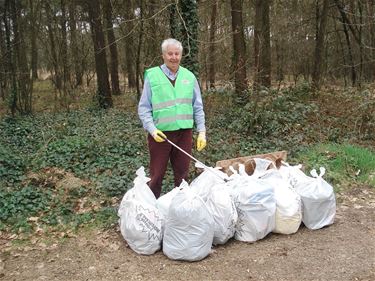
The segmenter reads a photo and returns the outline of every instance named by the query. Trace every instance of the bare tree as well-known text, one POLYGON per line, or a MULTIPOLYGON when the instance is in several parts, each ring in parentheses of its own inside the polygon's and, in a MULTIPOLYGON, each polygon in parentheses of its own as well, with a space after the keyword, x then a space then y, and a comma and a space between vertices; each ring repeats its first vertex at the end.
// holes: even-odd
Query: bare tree
POLYGON ((56 22, 56 16, 52 9, 52 8, 49 1, 45 0, 44 0, 43 4, 44 4, 45 13, 46 17, 46 29, 47 29, 50 46, 50 50, 49 50, 51 62, 53 68, 52 73, 52 81, 57 89, 60 90, 62 89, 62 77, 61 68, 59 63, 58 52, 56 44, 57 41, 55 37, 53 24, 56 22))
POLYGON ((135 46, 134 39, 135 39, 134 32, 135 25, 134 24, 135 17, 134 10, 132 5, 132 1, 124 1, 124 17, 125 21, 123 25, 120 26, 125 43, 124 42, 125 48, 125 66, 129 88, 132 89, 136 88, 135 62, 134 58, 135 58, 134 50, 135 46))
POLYGON ((341 16, 341 20, 340 20, 342 24, 345 36, 345 39, 347 44, 349 60, 351 72, 351 76, 352 86, 356 85, 357 76, 355 68, 353 55, 352 46, 349 33, 348 26, 347 17, 345 16, 345 12, 343 7, 339 1, 335 1, 335 3, 339 11, 341 16))
POLYGON ((83 79, 82 81, 83 75, 83 64, 81 61, 80 56, 80 52, 78 44, 77 32, 76 9, 76 5, 74 0, 70 0, 69 3, 68 7, 69 11, 69 23, 70 45, 70 49, 72 56, 72 63, 74 70, 74 82, 72 83, 74 87, 76 87, 82 85, 83 79))
POLYGON ((269 5, 270 5, 269 0, 255 0, 255 13, 254 36, 254 89, 257 90, 261 86, 269 88, 271 85, 271 57, 270 34, 269 5))
POLYGON ((106 56, 104 35, 102 27, 101 16, 101 6, 99 0, 87 0, 86 4, 88 9, 89 16, 95 55, 95 66, 97 78, 97 95, 99 106, 102 108, 107 108, 112 107, 113 103, 111 93, 109 82, 109 77, 106 56))
POLYGON ((118 55, 116 39, 115 34, 113 29, 113 25, 112 21, 113 21, 112 11, 111 0, 104 0, 103 7, 105 19, 105 24, 110 54, 110 64, 111 86, 112 92, 115 96, 121 94, 119 83, 118 66, 118 55))
POLYGON ((209 40, 210 44, 209 46, 208 61, 208 88, 215 88, 215 61, 216 57, 215 52, 215 41, 216 25, 216 21, 218 6, 218 2, 219 1, 215 0, 212 4, 211 14, 210 21, 209 40))
POLYGON ((12 20, 13 25, 13 29, 14 41, 13 43, 17 69, 16 76, 17 74, 16 83, 17 82, 16 91, 16 102, 17 106, 11 110, 14 115, 16 109, 22 114, 32 114, 32 93, 33 87, 32 80, 30 76, 30 68, 29 68, 26 54, 27 46, 24 35, 25 25, 23 21, 21 10, 21 2, 14 0, 10 0, 10 16, 12 20))
POLYGON ((232 32, 233 30, 233 54, 235 89, 237 96, 237 101, 239 104, 246 103, 247 97, 247 87, 246 64, 246 48, 245 44, 243 27, 242 10, 242 0, 231 0, 232 32))
POLYGON ((317 0, 317 19, 319 23, 317 27, 316 38, 316 42, 314 56, 314 66, 312 74, 312 85, 313 89, 319 90, 321 85, 320 83, 321 78, 322 64, 323 58, 324 44, 327 22, 327 18, 329 6, 329 0, 324 0, 323 5, 321 10, 321 14, 319 14, 319 4, 317 0))
POLYGON ((179 0, 179 9, 182 23, 181 26, 180 40, 181 40, 184 50, 183 58, 182 63, 186 67, 191 71, 199 78, 198 50, 198 30, 199 24, 197 10, 198 8, 196 0, 179 0))
POLYGON ((136 58, 136 87, 137 95, 137 99, 138 101, 141 95, 141 89, 140 80, 142 79, 141 74, 142 76, 140 69, 141 51, 143 43, 143 39, 144 21, 143 22, 144 9, 143 0, 137 0, 139 1, 140 19, 140 29, 138 35, 138 42, 136 58))
POLYGON ((40 1, 35 1, 29 0, 30 14, 30 26, 31 48, 31 62, 32 76, 32 80, 34 80, 38 79, 38 51, 37 38, 37 34, 39 27, 39 22, 38 20, 40 12, 40 1))

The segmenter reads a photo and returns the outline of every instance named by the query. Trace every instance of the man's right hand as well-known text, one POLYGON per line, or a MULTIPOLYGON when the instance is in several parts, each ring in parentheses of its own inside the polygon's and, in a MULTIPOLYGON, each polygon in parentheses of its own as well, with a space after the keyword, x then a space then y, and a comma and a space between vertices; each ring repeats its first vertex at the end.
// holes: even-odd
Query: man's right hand
POLYGON ((167 137, 166 136, 161 130, 156 129, 152 134, 152 136, 156 142, 164 142, 167 137))

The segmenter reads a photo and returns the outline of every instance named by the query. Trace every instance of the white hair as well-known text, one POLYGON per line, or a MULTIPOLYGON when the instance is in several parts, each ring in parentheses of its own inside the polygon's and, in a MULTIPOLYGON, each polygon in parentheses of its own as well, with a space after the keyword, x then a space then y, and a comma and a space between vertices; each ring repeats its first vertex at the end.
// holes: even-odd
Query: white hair
POLYGON ((182 54, 183 48, 181 42, 177 40, 172 38, 167 38, 169 39, 166 39, 162 42, 161 47, 162 53, 165 53, 167 49, 167 47, 173 45, 171 46, 176 46, 181 52, 182 54))

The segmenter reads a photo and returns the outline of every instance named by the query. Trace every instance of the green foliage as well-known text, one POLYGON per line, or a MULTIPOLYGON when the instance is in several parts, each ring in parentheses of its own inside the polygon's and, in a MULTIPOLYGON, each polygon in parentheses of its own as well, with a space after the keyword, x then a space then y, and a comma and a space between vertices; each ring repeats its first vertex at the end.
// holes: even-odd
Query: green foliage
POLYGON ((350 144, 320 144, 315 146, 309 147, 299 153, 296 157, 300 162, 306 164, 306 171, 314 168, 318 169, 321 165, 327 169, 328 181, 335 185, 342 186, 346 186, 351 183, 366 184, 372 187, 375 187, 375 151, 350 144))
MULTIPOLYGON (((9 230, 17 232, 32 232, 36 226, 61 230, 74 229, 87 225, 108 227, 117 222, 116 205, 126 191, 133 186, 136 170, 141 166, 148 167, 148 153, 145 134, 135 113, 116 109, 101 110, 93 109, 54 114, 50 113, 14 118, 3 118, 0 123, 0 230, 9 230), (70 177, 82 181, 83 183, 61 185, 61 181, 66 180, 68 171, 70 177), (37 217, 37 225, 34 220, 29 217, 37 217)), ((207 148, 200 152, 193 150, 194 157, 212 167, 219 160, 280 150, 287 150, 289 163, 302 163, 309 169, 323 166, 327 168, 327 174, 325 178, 335 186, 347 186, 354 183, 374 186, 375 163, 373 151, 353 145, 338 145, 354 135, 353 131, 347 132, 341 128, 335 129, 312 122, 312 117, 319 115, 318 104, 313 102, 308 85, 302 83, 298 87, 284 89, 280 91, 264 90, 260 92, 261 96, 251 96, 247 105, 241 108, 236 108, 233 93, 227 88, 220 89, 204 94, 208 143, 207 148), (315 145, 327 142, 337 142, 327 145, 315 145)), ((173 173, 169 167, 163 185, 164 193, 173 187, 173 173)), ((361 123, 364 132, 370 132, 373 124, 366 119, 361 123)), ((364 116, 371 116, 371 104, 367 102, 364 116)), ((196 177, 192 164, 190 180, 196 177)), ((328 124, 334 119, 325 118, 328 124)))
POLYGON ((82 214, 76 214, 77 203, 80 198, 86 197, 97 205, 101 202, 106 202, 98 209, 105 208, 114 203, 104 199, 110 196, 122 196, 128 188, 132 187, 136 169, 148 163, 148 157, 145 134, 138 119, 132 114, 125 114, 121 111, 116 110, 104 111, 74 111, 69 113, 49 114, 43 114, 32 117, 6 118, 0 121, 0 179, 2 223, 1 228, 12 225, 11 222, 18 221, 23 223, 22 227, 17 226, 14 230, 29 229, 31 224, 26 220, 30 216, 38 216, 40 223, 57 227, 61 224, 71 225, 75 227, 96 221, 94 211, 89 209, 82 214), (25 186, 30 180, 28 174, 32 172, 45 173, 50 167, 57 168, 63 171, 70 172, 77 177, 89 180, 92 184, 90 193, 83 187, 75 188, 68 192, 56 187, 56 182, 46 180, 31 180, 38 188, 30 186, 25 186))
POLYGON ((49 193, 42 191, 35 187, 31 186, 27 186, 18 190, 4 191, 6 190, 0 190, 0 220, 7 223, 12 224, 17 223, 19 219, 23 220, 29 216, 33 216, 37 214, 42 211, 46 211, 51 200, 51 196, 49 193))
POLYGON ((306 84, 302 84, 298 87, 285 89, 279 92, 265 90, 260 93, 263 96, 252 96, 247 104, 243 107, 239 108, 233 107, 227 103, 214 114, 215 116, 208 119, 209 144, 215 144, 215 148, 208 148, 209 154, 217 154, 216 160, 231 158, 258 153, 264 153, 279 150, 284 150, 293 151, 299 147, 294 144, 302 144, 315 140, 316 134, 309 122, 309 116, 313 113, 317 111, 317 107, 313 104, 304 101, 309 98, 309 88, 306 84), (222 128, 226 128, 225 133, 222 128))
POLYGON ((26 167, 27 158, 21 156, 16 152, 4 145, 5 146, 0 146, 0 185, 5 184, 5 182, 12 184, 20 181, 24 178, 24 174, 26 167))
POLYGON ((117 213, 117 209, 113 207, 104 207, 94 214, 95 218, 95 224, 101 227, 107 228, 112 226, 117 223, 118 219, 117 213))

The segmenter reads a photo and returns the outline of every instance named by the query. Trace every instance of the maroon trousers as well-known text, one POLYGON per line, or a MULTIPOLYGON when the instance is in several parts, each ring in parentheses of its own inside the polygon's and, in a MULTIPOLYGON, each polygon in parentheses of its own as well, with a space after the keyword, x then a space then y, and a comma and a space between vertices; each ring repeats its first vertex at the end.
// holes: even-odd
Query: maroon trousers
MULTIPOLYGON (((187 177, 189 172, 190 158, 166 141, 160 143, 155 141, 151 135, 148 135, 148 144, 150 156, 150 174, 151 180, 148 184, 157 199, 161 195, 162 183, 167 167, 169 160, 170 160, 172 166, 174 177, 174 183, 175 187, 180 185, 183 179, 187 179, 187 177)), ((192 129, 182 129, 177 131, 165 131, 163 132, 169 140, 190 154, 192 150, 192 129)))

